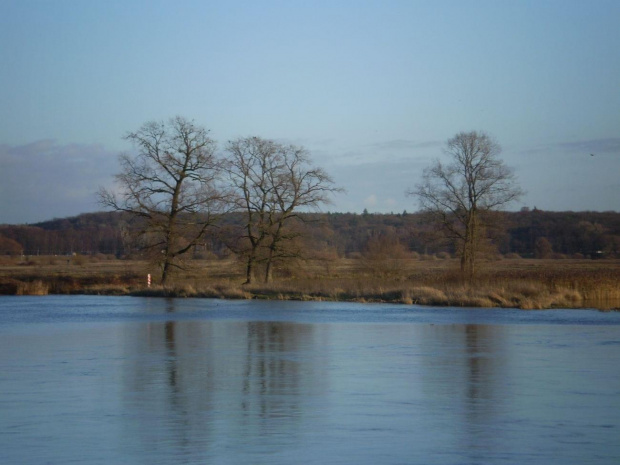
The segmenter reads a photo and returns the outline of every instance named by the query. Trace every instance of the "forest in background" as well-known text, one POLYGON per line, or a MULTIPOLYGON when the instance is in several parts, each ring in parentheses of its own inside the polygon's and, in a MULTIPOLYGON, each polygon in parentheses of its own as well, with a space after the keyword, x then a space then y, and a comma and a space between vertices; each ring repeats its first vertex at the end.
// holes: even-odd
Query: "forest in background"
MULTIPOLYGON (((301 214, 290 230, 295 239, 290 243, 290 253, 296 257, 313 259, 377 257, 390 258, 444 258, 455 255, 454 246, 446 240, 423 213, 375 214, 361 213, 315 213, 301 214)), ((500 218, 493 230, 488 230, 484 253, 490 258, 502 256, 508 258, 620 258, 620 212, 556 212, 525 208, 517 212, 496 212, 500 218)), ((105 255, 120 258, 140 258, 140 246, 133 241, 131 231, 137 226, 126 214, 115 212, 96 212, 28 225, 0 225, 0 255, 26 256, 47 255, 105 255)), ((222 216, 219 222, 192 251, 191 258, 212 259, 229 257, 242 239, 239 229, 242 219, 239 214, 232 213, 222 216)))

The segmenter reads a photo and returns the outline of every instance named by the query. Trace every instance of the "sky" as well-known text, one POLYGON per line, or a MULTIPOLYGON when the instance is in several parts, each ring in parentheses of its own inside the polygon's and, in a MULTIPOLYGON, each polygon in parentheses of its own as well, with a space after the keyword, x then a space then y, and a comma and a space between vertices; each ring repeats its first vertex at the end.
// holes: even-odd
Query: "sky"
POLYGON ((620 211, 620 0, 588 0, 332 1, 84 0, 0 0, 0 224, 31 223, 101 210, 95 194, 100 186, 112 187, 120 153, 134 150, 122 136, 148 122, 181 115, 209 129, 221 150, 228 140, 252 135, 306 147, 315 164, 325 169, 345 191, 322 210, 336 212, 413 212, 419 208, 416 199, 405 194, 420 181, 423 169, 437 159, 445 159, 445 141, 461 131, 483 130, 501 143, 503 161, 513 168, 525 195, 508 209, 620 211))

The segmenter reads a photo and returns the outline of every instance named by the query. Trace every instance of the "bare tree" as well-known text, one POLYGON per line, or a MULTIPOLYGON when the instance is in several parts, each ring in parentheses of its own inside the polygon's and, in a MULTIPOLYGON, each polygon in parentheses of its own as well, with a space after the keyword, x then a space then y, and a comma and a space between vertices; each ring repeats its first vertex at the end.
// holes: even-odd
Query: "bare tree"
POLYGON ((285 145, 257 137, 247 137, 229 142, 227 149, 228 156, 226 168, 233 188, 236 193, 237 209, 244 212, 244 231, 243 236, 248 246, 244 252, 247 258, 246 275, 246 283, 252 283, 256 263, 261 262, 265 263, 265 282, 269 282, 272 277, 274 261, 299 255, 282 247, 300 234, 286 228, 292 218, 298 217, 299 210, 315 210, 322 204, 329 202, 330 194, 340 190, 333 186, 333 181, 323 169, 310 166, 310 160, 307 152, 304 148, 291 145, 285 145))
POLYGON ((242 238, 247 241, 247 247, 235 247, 235 252, 244 254, 246 258, 246 284, 252 283, 255 268, 260 250, 269 233, 269 217, 273 204, 273 189, 270 185, 268 173, 277 169, 278 159, 275 143, 255 137, 231 140, 226 148, 228 156, 225 167, 235 194, 236 209, 244 213, 243 233, 242 238))
POLYGON ((118 186, 118 193, 101 188, 98 194, 100 205, 131 214, 140 226, 137 232, 144 249, 152 251, 162 269, 161 283, 165 285, 173 268, 179 267, 178 258, 187 252, 204 236, 222 208, 224 198, 217 184, 221 166, 214 154, 215 142, 207 136, 209 131, 178 115, 167 122, 148 122, 135 132, 128 133, 125 139, 133 143, 138 149, 137 155, 120 154, 121 172, 115 176, 118 186))
POLYGON ((473 131, 459 133, 447 141, 444 153, 449 157, 449 162, 445 164, 438 160, 424 170, 422 182, 407 194, 417 197, 423 210, 439 223, 450 238, 455 241, 460 255, 461 271, 470 279, 475 275, 476 261, 484 230, 493 217, 485 214, 506 205, 522 195, 522 191, 517 185, 513 171, 498 157, 501 152, 501 146, 485 133, 473 131))

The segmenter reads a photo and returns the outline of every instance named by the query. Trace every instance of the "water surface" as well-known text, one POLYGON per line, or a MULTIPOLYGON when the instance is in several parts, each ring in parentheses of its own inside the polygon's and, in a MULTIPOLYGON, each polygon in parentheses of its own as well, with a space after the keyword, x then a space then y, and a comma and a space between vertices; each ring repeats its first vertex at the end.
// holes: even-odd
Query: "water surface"
POLYGON ((0 297, 0 463, 104 464, 237 463, 450 464, 620 464, 620 314, 586 310, 540 311, 423 308, 411 306, 308 302, 227 301, 204 299, 158 299, 119 297, 9 297, 0 297))

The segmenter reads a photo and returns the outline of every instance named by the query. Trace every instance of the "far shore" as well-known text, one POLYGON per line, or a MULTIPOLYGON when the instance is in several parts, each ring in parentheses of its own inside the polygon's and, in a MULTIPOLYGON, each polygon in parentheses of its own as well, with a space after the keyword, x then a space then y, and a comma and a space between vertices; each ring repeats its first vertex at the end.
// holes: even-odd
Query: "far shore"
POLYGON ((602 310, 620 310, 620 260, 591 260, 567 259, 561 260, 505 259, 481 262, 478 274, 472 283, 464 283, 460 276, 457 259, 395 260, 335 259, 329 260, 299 261, 279 269, 272 283, 262 283, 259 276, 253 284, 243 285, 243 265, 235 259, 213 260, 190 260, 183 271, 177 273, 171 283, 165 287, 157 284, 157 268, 143 260, 120 260, 103 256, 38 256, 7 258, 0 260, 0 294, 14 295, 84 294, 165 297, 192 297, 238 299, 307 300, 398 303, 408 305, 536 309, 567 308, 592 308, 602 310), (147 277, 150 273, 153 283, 148 286, 147 277))

